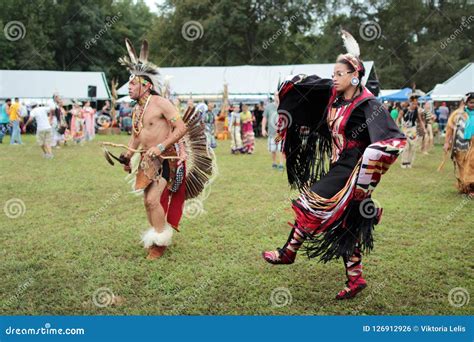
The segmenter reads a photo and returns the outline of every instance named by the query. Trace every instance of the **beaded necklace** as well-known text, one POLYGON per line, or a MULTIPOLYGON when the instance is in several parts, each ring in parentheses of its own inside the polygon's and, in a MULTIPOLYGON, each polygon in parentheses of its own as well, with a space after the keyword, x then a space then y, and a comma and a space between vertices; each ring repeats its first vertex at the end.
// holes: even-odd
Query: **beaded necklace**
POLYGON ((148 105, 149 101, 151 97, 152 96, 148 95, 145 104, 145 106, 140 106, 140 111, 138 115, 136 115, 137 110, 134 110, 132 116, 132 127, 135 135, 138 136, 143 128, 143 120, 144 114, 148 105))

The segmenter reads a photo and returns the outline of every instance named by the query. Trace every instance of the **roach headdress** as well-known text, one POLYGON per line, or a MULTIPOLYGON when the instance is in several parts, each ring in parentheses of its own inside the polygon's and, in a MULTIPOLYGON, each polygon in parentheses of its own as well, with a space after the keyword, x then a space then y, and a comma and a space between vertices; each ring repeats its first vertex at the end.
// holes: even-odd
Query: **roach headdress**
POLYGON ((158 93, 160 93, 160 79, 159 68, 154 64, 148 61, 149 49, 147 40, 143 40, 139 58, 130 40, 127 37, 125 40, 125 44, 128 52, 128 56, 124 56, 119 59, 120 64, 126 66, 131 74, 130 79, 134 78, 136 76, 144 76, 148 77, 151 81, 153 85, 153 90, 158 93))

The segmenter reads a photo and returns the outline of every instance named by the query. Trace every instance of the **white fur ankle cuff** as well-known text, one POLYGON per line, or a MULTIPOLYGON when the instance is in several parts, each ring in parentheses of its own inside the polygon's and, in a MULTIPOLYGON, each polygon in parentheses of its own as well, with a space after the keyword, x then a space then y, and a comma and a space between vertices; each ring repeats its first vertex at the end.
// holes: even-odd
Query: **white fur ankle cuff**
POLYGON ((166 223, 163 231, 159 233, 152 227, 143 234, 142 238, 142 242, 145 248, 149 248, 153 245, 162 246, 168 246, 172 244, 173 229, 170 225, 166 223))

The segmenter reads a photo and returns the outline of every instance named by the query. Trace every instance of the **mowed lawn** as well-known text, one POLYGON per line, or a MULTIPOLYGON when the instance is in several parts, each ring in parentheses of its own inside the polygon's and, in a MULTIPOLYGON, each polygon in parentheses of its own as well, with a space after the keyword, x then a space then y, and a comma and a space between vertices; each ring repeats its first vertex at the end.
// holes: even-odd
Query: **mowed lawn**
POLYGON ((345 276, 341 259, 324 265, 301 254, 293 265, 270 266, 261 259, 261 251, 281 246, 286 240, 292 215, 288 199, 296 195, 288 187, 285 173, 272 170, 265 139, 258 139, 255 155, 230 155, 230 141, 220 142, 216 151, 219 173, 203 206, 203 213, 197 217, 183 217, 180 234, 175 234, 174 242, 163 258, 152 262, 145 259, 146 252, 140 245, 140 235, 148 226, 141 197, 129 193, 130 187, 124 179, 125 174, 119 166, 111 167, 105 162, 98 142, 104 140, 126 144, 128 135, 100 137, 84 146, 69 146, 56 151, 54 160, 44 160, 32 136, 24 137, 25 146, 0 145, 0 197, 2 209, 0 217, 0 313, 11 315, 189 315, 353 315, 473 315, 474 292, 473 223, 473 202, 455 191, 452 164, 448 161, 443 172, 435 171, 443 157, 440 144, 429 156, 418 155, 413 169, 402 171, 398 161, 383 178, 373 196, 385 208, 382 222, 376 227, 374 252, 364 258, 365 274, 369 287, 352 301, 335 301, 334 296, 344 286, 345 276))

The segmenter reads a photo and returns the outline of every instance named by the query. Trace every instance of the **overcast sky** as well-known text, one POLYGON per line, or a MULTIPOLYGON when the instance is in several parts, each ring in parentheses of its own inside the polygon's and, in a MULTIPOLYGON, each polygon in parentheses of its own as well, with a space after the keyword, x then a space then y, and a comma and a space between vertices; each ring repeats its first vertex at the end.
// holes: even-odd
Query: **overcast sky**
POLYGON ((157 11, 156 3, 158 3, 160 4, 164 2, 164 0, 144 0, 147 5, 149 6, 152 11, 156 13, 157 11))

